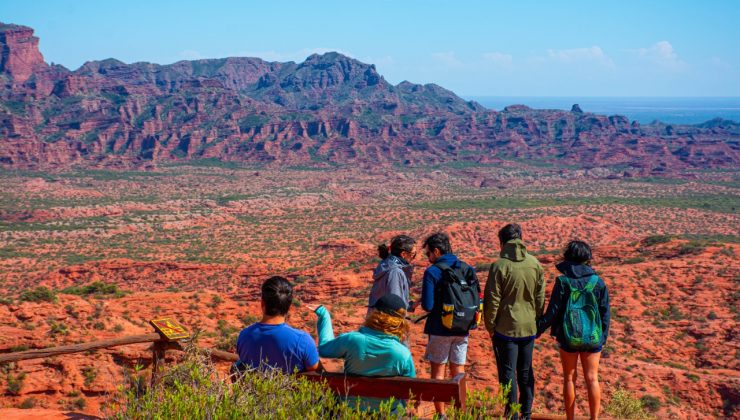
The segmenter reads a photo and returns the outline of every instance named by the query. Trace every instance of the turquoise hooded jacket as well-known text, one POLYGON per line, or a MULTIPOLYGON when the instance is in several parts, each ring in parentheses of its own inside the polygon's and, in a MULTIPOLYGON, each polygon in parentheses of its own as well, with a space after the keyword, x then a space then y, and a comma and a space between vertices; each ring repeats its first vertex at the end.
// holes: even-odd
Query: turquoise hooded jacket
MULTIPOLYGON (((399 338, 367 327, 335 337, 333 330, 330 312, 324 306, 320 306, 316 311, 318 317, 317 326, 319 342, 318 350, 321 357, 330 358, 339 358, 344 360, 344 373, 351 375, 366 376, 398 376, 415 377, 415 369, 411 353, 407 347, 400 342, 399 338)), ((373 398, 359 398, 360 406, 364 409, 377 410, 382 400, 373 398)), ((399 402, 393 408, 397 411, 403 403, 399 402)), ((351 405, 357 400, 349 399, 351 405)))

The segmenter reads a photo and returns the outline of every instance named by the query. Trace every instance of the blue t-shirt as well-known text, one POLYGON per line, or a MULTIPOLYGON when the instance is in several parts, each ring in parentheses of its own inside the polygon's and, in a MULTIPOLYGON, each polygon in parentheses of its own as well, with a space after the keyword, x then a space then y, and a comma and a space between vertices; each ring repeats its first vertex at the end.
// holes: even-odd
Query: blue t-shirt
POLYGON ((284 323, 273 325, 263 324, 258 322, 242 330, 237 341, 237 353, 241 362, 252 368, 259 368, 262 362, 267 366, 278 368, 289 374, 294 372, 294 370, 303 371, 308 367, 316 365, 319 361, 318 352, 314 341, 308 333, 293 328, 284 323))

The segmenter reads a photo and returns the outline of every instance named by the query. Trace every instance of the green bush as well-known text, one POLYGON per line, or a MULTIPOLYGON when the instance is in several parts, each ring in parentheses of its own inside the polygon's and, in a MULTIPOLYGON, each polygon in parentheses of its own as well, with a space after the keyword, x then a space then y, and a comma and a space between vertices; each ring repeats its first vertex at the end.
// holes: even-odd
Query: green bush
POLYGON ((118 298, 123 296, 127 293, 121 290, 120 290, 116 284, 110 283, 105 283, 101 281, 96 281, 90 284, 82 286, 74 286, 66 288, 60 291, 60 293, 82 296, 88 296, 92 295, 99 297, 109 296, 118 298))
MULTIPOLYGON (((504 418, 504 411, 508 401, 507 396, 510 390, 510 384, 500 388, 496 391, 490 390, 474 390, 468 392, 466 403, 466 410, 463 411, 451 405, 447 405, 446 416, 451 419, 468 420, 504 418)), ((520 404, 512 404, 512 413, 519 413, 521 408, 520 404)))
MULTIPOLYGON (((150 419, 178 418, 199 419, 224 418, 286 419, 361 418, 362 413, 348 405, 321 384, 283 374, 278 371, 263 373, 247 372, 234 383, 219 377, 214 366, 207 360, 190 351, 185 361, 165 372, 156 386, 139 396, 135 386, 127 390, 119 388, 119 393, 107 409, 113 419, 150 419)), ((387 406, 384 413, 379 413, 379 418, 386 418, 392 414, 387 406)))
POLYGON ((14 375, 9 371, 6 378, 7 386, 7 392, 11 394, 18 395, 23 386, 24 381, 26 376, 25 372, 22 372, 17 375, 14 375))
POLYGON ((84 383, 85 387, 89 388, 94 382, 97 376, 97 372, 95 368, 93 367, 84 367, 81 372, 84 378, 84 383))
POLYGON ((678 250, 679 255, 693 255, 700 254, 704 250, 706 246, 706 242, 698 241, 689 241, 689 242, 681 245, 678 250))
POLYGON ((648 410, 654 412, 658 410, 662 405, 662 404, 659 398, 654 396, 646 395, 642 397, 641 396, 640 400, 644 407, 648 410))
POLYGON ((636 264, 641 263, 645 261, 645 258, 641 257, 633 257, 623 260, 624 265, 625 264, 636 264))
MULTIPOLYGON (((364 412, 335 394, 322 384, 297 376, 286 375, 279 371, 257 372, 247 372, 235 381, 222 377, 208 357, 190 348, 182 362, 165 370, 155 386, 146 390, 142 388, 142 382, 133 376, 128 385, 121 385, 103 410, 108 419, 163 419, 168 418, 209 419, 215 418, 298 419, 381 419, 398 417, 392 410, 393 400, 384 401, 378 412, 364 412)), ((483 391, 473 391, 468 394, 468 409, 463 412, 449 405, 447 413, 449 418, 462 419, 501 418, 506 400, 507 389, 494 393, 483 391)))
POLYGON ((35 398, 31 397, 29 397, 22 401, 19 407, 22 409, 31 409, 35 407, 37 402, 35 398))
POLYGON ((44 301, 49 302, 56 302, 55 292, 43 286, 39 286, 34 289, 30 289, 24 290, 21 294, 19 298, 21 301, 36 302, 40 302, 44 301))
POLYGON ((608 414, 616 418, 627 419, 650 419, 654 417, 648 412, 642 399, 635 398, 630 392, 624 389, 617 389, 612 395, 608 404, 606 405, 605 410, 608 414))
POLYGON ((652 235, 654 236, 650 236, 646 237, 643 241, 644 246, 651 246, 655 245, 669 242, 672 238, 671 236, 667 235, 652 235))

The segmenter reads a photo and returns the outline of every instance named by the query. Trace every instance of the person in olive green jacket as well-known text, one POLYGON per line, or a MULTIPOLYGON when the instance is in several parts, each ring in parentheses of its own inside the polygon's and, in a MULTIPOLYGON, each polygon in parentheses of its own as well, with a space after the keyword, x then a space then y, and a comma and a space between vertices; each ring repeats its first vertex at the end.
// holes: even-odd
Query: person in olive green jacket
MULTIPOLYGON (((526 419, 530 419, 534 392, 534 374, 532 366, 532 356, 537 330, 536 319, 543 315, 545 303, 545 283, 543 270, 536 258, 528 254, 522 239, 521 227, 516 224, 508 224, 501 229, 498 234, 501 246, 500 259, 491 265, 484 295, 484 320, 486 327, 492 338, 498 373, 499 382, 503 385, 511 384, 511 389, 508 396, 507 415, 512 404, 517 403, 517 390, 520 394, 518 400, 521 405, 521 416, 526 419)), ((512 419, 519 419, 515 413, 512 419)))

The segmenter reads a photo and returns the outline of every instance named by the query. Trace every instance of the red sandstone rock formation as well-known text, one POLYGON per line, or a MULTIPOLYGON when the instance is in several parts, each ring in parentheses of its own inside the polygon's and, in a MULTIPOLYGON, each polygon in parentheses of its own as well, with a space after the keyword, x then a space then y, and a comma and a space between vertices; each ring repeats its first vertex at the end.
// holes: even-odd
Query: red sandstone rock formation
POLYGON ((18 168, 64 168, 73 164, 119 168, 148 166, 159 162, 208 158, 233 161, 285 164, 321 164, 350 163, 371 166, 393 164, 419 165, 458 160, 493 162, 503 158, 565 163, 588 168, 631 165, 635 172, 659 174, 687 168, 731 168, 740 163, 740 125, 722 119, 695 126, 653 125, 643 126, 619 116, 605 117, 579 111, 534 110, 520 104, 495 113, 438 86, 403 82, 393 87, 373 67, 337 53, 314 54, 301 63, 270 63, 257 58, 232 58, 178 62, 171 65, 143 63, 126 64, 113 59, 89 62, 74 71, 44 63, 31 28, 4 24, 0 28, 0 82, 0 166, 18 168))

